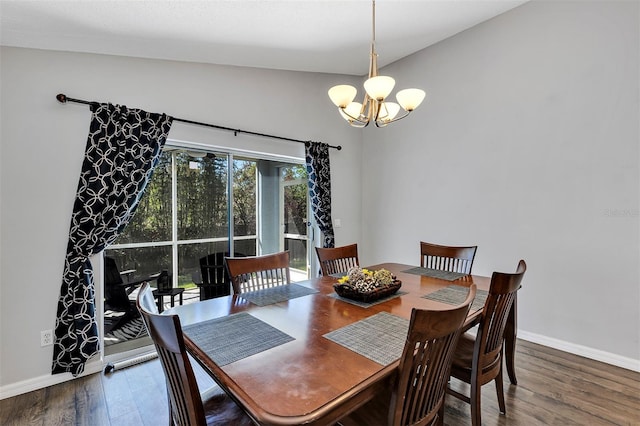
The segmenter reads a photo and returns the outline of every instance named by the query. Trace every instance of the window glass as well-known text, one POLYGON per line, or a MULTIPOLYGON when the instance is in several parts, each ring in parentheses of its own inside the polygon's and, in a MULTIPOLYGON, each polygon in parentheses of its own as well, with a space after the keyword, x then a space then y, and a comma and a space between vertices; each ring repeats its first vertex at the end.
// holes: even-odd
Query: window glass
POLYGON ((172 215, 171 210, 172 192, 171 152, 163 152, 148 184, 144 195, 141 199, 131 220, 117 240, 116 244, 169 241, 171 240, 171 228, 172 215))
POLYGON ((200 158, 195 158, 186 153, 177 153, 176 158, 177 182, 177 223, 179 240, 228 237, 227 180, 227 157, 208 154, 200 158))
MULTIPOLYGON (((105 256, 110 257, 114 259, 120 273, 128 272, 123 277, 123 282, 131 281, 135 281, 149 277, 159 273, 166 269, 170 275, 173 267, 171 245, 164 246, 152 246, 133 248, 118 248, 105 250, 105 256)), ((155 280, 151 280, 150 285, 156 287, 155 280)))
POLYGON ((284 239, 285 249, 290 252, 290 262, 292 268, 303 270, 307 270, 307 243, 306 236, 308 231, 307 208, 307 193, 308 189, 306 168, 302 165, 292 165, 279 168, 282 182, 283 192, 283 207, 284 239))
POLYGON ((290 254, 290 264, 291 268, 302 270, 304 271, 307 270, 307 240, 297 239, 285 238, 285 250, 288 250, 290 254))
POLYGON ((200 259, 210 254, 219 253, 223 253, 223 256, 228 254, 228 240, 223 241, 202 243, 180 244, 178 247, 178 286, 183 287, 193 287, 196 282, 201 283, 202 281, 200 265, 200 259))
POLYGON ((233 166, 233 188, 234 236, 244 236, 255 235, 257 227, 256 224, 257 199, 256 187, 257 175, 256 162, 247 160, 238 159, 234 159, 233 166))

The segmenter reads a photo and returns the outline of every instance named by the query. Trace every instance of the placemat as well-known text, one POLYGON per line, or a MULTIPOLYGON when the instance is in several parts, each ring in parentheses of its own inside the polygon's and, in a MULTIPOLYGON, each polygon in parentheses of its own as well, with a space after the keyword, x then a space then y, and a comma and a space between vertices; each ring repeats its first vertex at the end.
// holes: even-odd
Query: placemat
POLYGON ((219 366, 223 366, 239 360, 286 343, 296 339, 247 313, 243 312, 190 325, 183 327, 183 332, 219 366))
MULTIPOLYGON (((468 287, 454 285, 450 285, 421 297, 424 298, 441 302, 453 305, 458 305, 465 301, 468 291, 468 287)), ((471 311, 476 311, 483 308, 488 294, 488 292, 484 290, 477 290, 476 295, 471 306, 471 311)))
POLYGON ((409 326, 409 320, 384 312, 372 316, 328 333, 322 336, 349 349, 381 365, 388 365, 401 357, 409 326))
POLYGON ((400 296, 408 293, 403 291, 398 291, 393 294, 371 302, 367 302, 359 301, 339 296, 336 292, 333 293, 328 296, 351 304, 362 307, 367 308, 400 296))
POLYGON ((401 272, 403 272, 418 275, 422 275, 445 280, 450 281, 454 281, 463 277, 467 276, 467 274, 460 273, 447 271, 438 270, 429 268, 416 267, 401 272))
POLYGON ((281 302, 311 294, 318 293, 318 290, 295 284, 290 284, 239 294, 240 297, 258 306, 264 306, 281 302))

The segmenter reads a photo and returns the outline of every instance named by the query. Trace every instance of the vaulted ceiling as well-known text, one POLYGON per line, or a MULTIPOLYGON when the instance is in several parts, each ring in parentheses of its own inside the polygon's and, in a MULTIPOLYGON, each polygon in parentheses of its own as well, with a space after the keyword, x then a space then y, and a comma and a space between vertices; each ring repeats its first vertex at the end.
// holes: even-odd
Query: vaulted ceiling
MULTIPOLYGON (((359 75, 368 73, 368 57, 372 33, 372 5, 370 0, 339 1, 335 0, 221 0, 199 1, 184 0, 164 1, 83 0, 67 1, 50 0, 46 1, 0 1, 0 45, 118 55, 279 69, 359 75)), ((376 5, 376 47, 381 67, 523 4, 528 0, 377 0, 376 5)))

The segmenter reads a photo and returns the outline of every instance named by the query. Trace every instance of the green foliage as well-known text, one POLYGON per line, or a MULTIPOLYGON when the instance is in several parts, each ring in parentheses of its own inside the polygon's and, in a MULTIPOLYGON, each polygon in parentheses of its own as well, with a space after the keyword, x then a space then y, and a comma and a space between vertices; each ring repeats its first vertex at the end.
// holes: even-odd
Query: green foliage
POLYGON ((256 189, 257 173, 257 165, 255 161, 239 160, 234 160, 233 169, 234 174, 233 185, 234 228, 235 234, 240 236, 251 235, 255 235, 257 231, 256 225, 257 195, 256 189))
MULTIPOLYGON (((147 247, 109 249, 108 255, 116 258, 120 269, 136 269, 136 275, 149 275, 164 269, 171 271, 173 262, 171 245, 160 246, 156 244, 172 241, 172 171, 175 166, 176 178, 176 211, 178 240, 198 240, 215 238, 228 239, 229 228, 227 183, 228 179, 228 157, 209 155, 202 158, 190 157, 186 152, 164 151, 133 217, 114 244, 148 243, 147 247)), ((234 235, 239 236, 257 235, 257 160, 233 159, 233 187, 234 235)), ((292 165, 281 168, 281 179, 292 184, 285 186, 284 201, 286 232, 305 235, 307 231, 307 173, 304 165, 292 165)), ((208 253, 228 250, 228 243, 224 241, 214 242, 201 242, 178 245, 178 282, 182 285, 189 285, 193 282, 192 273, 199 269, 197 260, 208 253)), ((236 241, 236 251, 248 255, 255 255, 256 240, 236 241)), ((300 256, 292 257, 292 265, 303 269, 306 265, 305 246, 291 252, 300 256)))

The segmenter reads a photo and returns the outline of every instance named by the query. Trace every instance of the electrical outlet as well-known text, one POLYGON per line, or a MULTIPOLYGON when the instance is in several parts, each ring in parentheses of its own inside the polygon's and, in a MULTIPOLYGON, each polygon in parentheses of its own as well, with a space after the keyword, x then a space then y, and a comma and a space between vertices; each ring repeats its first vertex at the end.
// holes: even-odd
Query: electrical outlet
POLYGON ((41 332, 41 347, 49 346, 53 344, 53 337, 52 330, 44 330, 42 331, 41 332))

